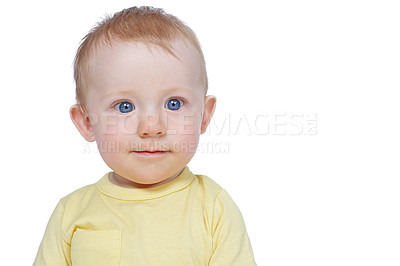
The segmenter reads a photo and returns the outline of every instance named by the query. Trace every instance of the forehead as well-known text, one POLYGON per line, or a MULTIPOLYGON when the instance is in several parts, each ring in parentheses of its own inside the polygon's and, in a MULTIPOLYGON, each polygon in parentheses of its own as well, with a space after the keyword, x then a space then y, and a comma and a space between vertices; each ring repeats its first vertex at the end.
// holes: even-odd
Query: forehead
POLYGON ((132 88, 137 89, 164 88, 173 86, 200 90, 204 89, 201 60, 198 51, 192 46, 181 40, 175 40, 171 44, 173 55, 165 49, 155 45, 150 45, 139 42, 113 42, 112 45, 105 45, 97 50, 91 61, 89 84, 89 92, 101 93, 105 91, 122 89, 126 90, 132 88))

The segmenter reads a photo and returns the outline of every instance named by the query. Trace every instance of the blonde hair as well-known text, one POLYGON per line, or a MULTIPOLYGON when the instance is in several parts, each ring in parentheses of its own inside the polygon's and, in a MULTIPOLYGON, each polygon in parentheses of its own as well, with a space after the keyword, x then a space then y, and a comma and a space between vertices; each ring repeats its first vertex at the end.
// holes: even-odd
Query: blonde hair
POLYGON ((194 32, 183 22, 176 17, 167 13, 162 9, 145 6, 137 7, 128 8, 116 13, 112 16, 107 16, 90 31, 83 39, 77 51, 74 62, 74 76, 76 87, 76 97, 77 103, 84 107, 86 100, 86 95, 88 88, 88 78, 90 75, 90 62, 92 58, 96 54, 96 50, 103 45, 111 45, 113 40, 140 42, 149 45, 155 45, 164 49, 174 56, 177 56, 173 53, 172 42, 178 38, 182 39, 195 47, 199 54, 201 63, 206 93, 208 88, 208 81, 204 57, 198 40, 194 32))

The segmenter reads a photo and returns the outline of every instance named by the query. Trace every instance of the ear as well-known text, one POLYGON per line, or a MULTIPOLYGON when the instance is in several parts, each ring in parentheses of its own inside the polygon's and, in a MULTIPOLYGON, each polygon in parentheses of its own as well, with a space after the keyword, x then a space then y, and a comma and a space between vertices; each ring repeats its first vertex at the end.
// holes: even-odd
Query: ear
POLYGON ((79 104, 74 104, 70 109, 70 115, 73 122, 81 134, 87 141, 92 142, 95 140, 94 135, 88 114, 84 107, 83 107, 79 104))
POLYGON ((208 126, 210 122, 216 106, 216 97, 212 95, 207 95, 205 98, 204 105, 204 109, 201 126, 201 134, 205 133, 208 126))

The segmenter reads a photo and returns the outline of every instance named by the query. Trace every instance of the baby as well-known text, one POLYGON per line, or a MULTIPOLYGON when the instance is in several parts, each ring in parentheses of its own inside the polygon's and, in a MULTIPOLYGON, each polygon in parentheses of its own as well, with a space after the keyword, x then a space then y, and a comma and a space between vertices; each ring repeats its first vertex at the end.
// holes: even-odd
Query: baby
POLYGON ((255 265, 252 250, 241 213, 226 191, 208 177, 191 173, 187 165, 195 153, 199 142, 199 135, 205 132, 215 109, 216 97, 207 94, 207 75, 203 54, 194 32, 179 19, 159 9, 148 7, 134 7, 121 11, 99 23, 84 39, 77 52, 74 67, 77 103, 69 110, 73 122, 86 141, 96 141, 101 157, 113 171, 106 174, 95 184, 84 187, 61 199, 51 217, 37 255, 34 265, 60 266, 64 265, 105 266, 120 265, 170 266, 183 265, 255 265))

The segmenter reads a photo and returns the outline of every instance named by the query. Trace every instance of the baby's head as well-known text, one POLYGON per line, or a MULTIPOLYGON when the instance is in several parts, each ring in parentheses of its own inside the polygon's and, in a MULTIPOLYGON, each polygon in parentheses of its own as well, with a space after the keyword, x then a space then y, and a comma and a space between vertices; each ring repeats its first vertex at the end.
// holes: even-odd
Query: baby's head
POLYGON ((166 13, 162 10, 149 7, 134 7, 122 11, 102 21, 85 37, 77 52, 74 65, 77 103, 70 110, 72 120, 87 141, 96 141, 102 158, 114 172, 110 179, 121 186, 136 187, 147 187, 168 182, 176 177, 192 158, 197 148, 200 134, 205 132, 215 108, 215 97, 206 95, 207 89, 207 77, 204 58, 198 41, 193 31, 177 18, 166 13))

